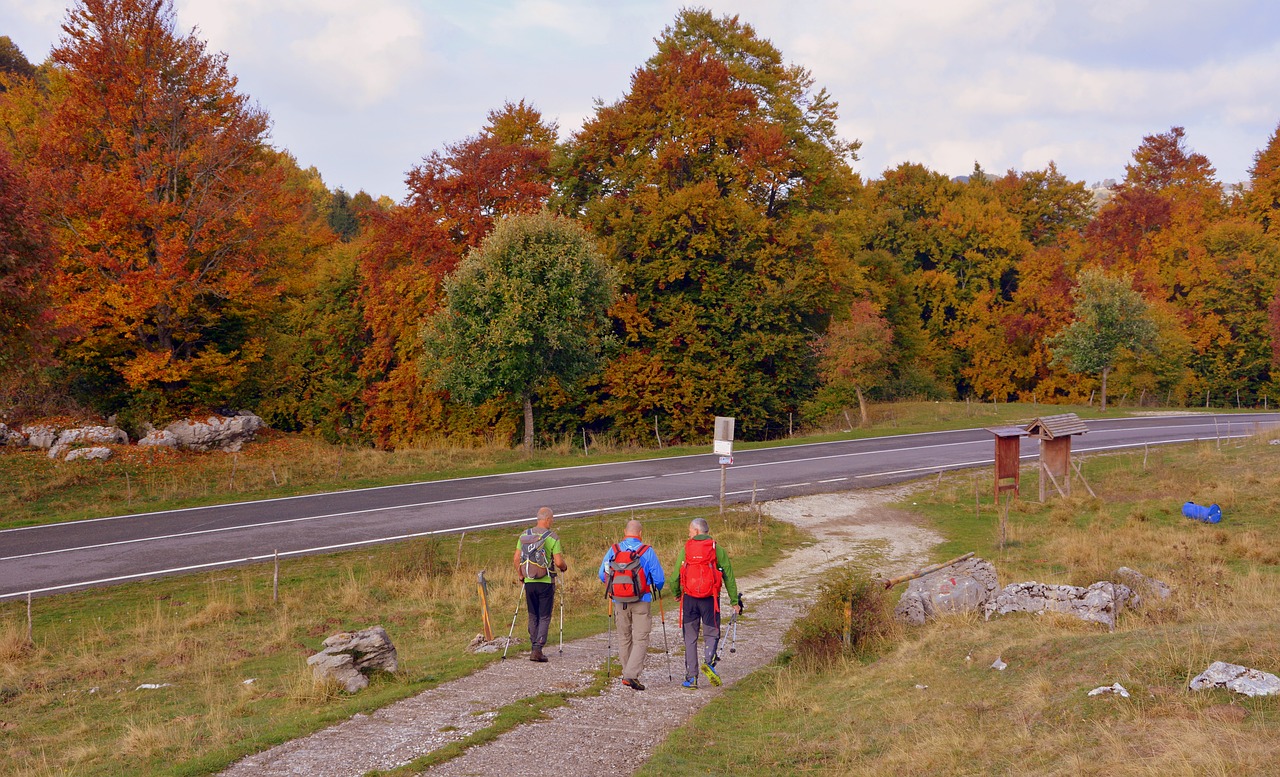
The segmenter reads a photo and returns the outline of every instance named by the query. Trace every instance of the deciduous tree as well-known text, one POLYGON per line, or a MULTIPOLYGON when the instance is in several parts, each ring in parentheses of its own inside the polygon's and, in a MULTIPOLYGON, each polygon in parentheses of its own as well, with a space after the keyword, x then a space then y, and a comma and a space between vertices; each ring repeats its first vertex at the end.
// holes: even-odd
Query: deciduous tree
POLYGON ((1122 352, 1150 350, 1156 341, 1157 331, 1148 311, 1148 305, 1139 293, 1133 290, 1131 278, 1113 278, 1099 270, 1087 269, 1081 273, 1075 295, 1074 322, 1049 340, 1055 361, 1078 373, 1099 375, 1101 382, 1101 407, 1104 412, 1107 406, 1107 379, 1122 352))
POLYGON ((452 396, 475 405, 504 395, 518 399, 524 411, 524 448, 531 452, 534 440, 533 402, 537 391, 553 380, 568 384, 594 370, 609 335, 606 312, 613 299, 615 280, 591 237, 572 221, 545 213, 510 216, 503 220, 476 250, 471 251, 445 283, 445 304, 423 329, 428 359, 423 365, 452 396))
POLYGON ((60 262, 50 281, 61 323, 73 333, 63 350, 65 360, 87 380, 96 400, 180 407, 196 403, 216 406, 233 400, 251 368, 264 354, 260 326, 276 287, 276 268, 289 244, 276 238, 296 218, 298 205, 281 186, 285 172, 266 144, 269 118, 238 91, 224 54, 210 54, 199 37, 177 31, 170 0, 81 0, 69 11, 52 58, 56 71, 46 112, 35 126, 37 151, 31 164, 39 169, 46 210, 54 219, 60 262))

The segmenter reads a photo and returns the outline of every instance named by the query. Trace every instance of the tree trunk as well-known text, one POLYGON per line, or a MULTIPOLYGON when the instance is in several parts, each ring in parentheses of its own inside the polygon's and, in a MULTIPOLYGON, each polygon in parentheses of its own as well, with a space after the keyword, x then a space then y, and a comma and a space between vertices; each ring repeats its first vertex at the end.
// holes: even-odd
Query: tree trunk
POLYGON ((531 453, 533 449, 534 435, 534 420, 531 395, 526 393, 523 398, 524 422, 524 436, 523 443, 526 453, 531 453))
POLYGON ((1107 381, 1110 367, 1103 367, 1101 374, 1101 411, 1105 413, 1107 408, 1107 381))
POLYGON ((862 389, 859 387, 855 387, 856 392, 859 403, 860 415, 861 421, 860 426, 864 427, 868 425, 869 420, 867 406, 862 389))

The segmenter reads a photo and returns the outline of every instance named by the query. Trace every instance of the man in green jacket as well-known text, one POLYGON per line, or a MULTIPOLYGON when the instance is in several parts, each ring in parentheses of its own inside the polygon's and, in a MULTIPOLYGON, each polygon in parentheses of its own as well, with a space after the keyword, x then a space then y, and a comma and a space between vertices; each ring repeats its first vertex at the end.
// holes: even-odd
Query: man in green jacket
POLYGON ((550 507, 543 507, 538 511, 536 526, 527 529, 518 538, 513 560, 518 575, 523 581, 528 613, 528 629, 532 648, 530 660, 536 662, 547 662, 543 650, 548 636, 553 610, 555 590, 555 569, 564 572, 567 568, 560 540, 552 529, 554 514, 550 507))
POLYGON ((673 592, 680 605, 685 649, 686 677, 682 687, 696 688, 699 670, 714 685, 721 685, 721 679, 715 669, 716 651, 720 635, 720 590, 723 585, 737 614, 742 613, 742 601, 727 552, 717 546, 709 534, 709 525, 705 519, 699 518, 690 522, 689 537, 677 560, 678 575, 674 583, 673 592), (700 630, 704 638, 704 658, 699 664, 697 646, 700 630))

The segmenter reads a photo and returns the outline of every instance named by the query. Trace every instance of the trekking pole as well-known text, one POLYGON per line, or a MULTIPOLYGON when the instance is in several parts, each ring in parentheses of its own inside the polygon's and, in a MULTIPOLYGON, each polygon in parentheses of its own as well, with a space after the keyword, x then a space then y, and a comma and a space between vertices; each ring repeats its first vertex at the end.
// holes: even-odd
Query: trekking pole
POLYGON ((730 652, 731 654, 736 652, 736 636, 738 620, 738 613, 734 612, 731 616, 731 643, 730 652))
POLYGON ((609 618, 607 650, 606 677, 607 681, 611 680, 612 639, 613 627, 613 601, 611 596, 608 601, 608 616, 609 618))
POLYGON ((560 594, 560 621, 558 654, 563 655, 563 639, 564 617, 564 600, 566 592, 562 591, 560 594))
POLYGON ((662 602, 661 592, 659 590, 657 597, 659 605, 664 641, 664 651, 666 654, 666 661, 668 669, 669 678, 669 682, 673 682, 673 677, 671 667, 671 657, 667 635, 667 631, 665 627, 665 614, 662 602))
POLYGON ((524 599, 525 583, 522 581, 520 593, 513 616, 507 642, 505 646, 501 660, 505 661, 511 642, 515 624, 520 607, 520 602, 524 599))

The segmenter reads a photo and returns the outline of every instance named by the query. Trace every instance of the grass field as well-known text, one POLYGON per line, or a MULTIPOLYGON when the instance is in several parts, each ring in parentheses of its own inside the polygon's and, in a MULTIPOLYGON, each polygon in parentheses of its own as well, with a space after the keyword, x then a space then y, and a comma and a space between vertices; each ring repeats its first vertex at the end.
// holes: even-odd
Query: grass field
MULTIPOLYGON (((211 773, 242 756, 398 700, 475 670, 498 657, 470 655, 463 649, 481 629, 476 573, 483 568, 490 583, 492 620, 504 635, 519 591, 511 562, 516 530, 492 531, 282 562, 279 603, 272 600, 272 566, 268 564, 36 599, 33 604, 32 643, 27 643, 26 602, 0 603, 0 773, 25 777, 61 775, 190 775, 211 773), (383 624, 398 649, 401 672, 374 678, 369 688, 351 697, 314 681, 305 661, 331 633, 383 624), (164 687, 139 690, 144 683, 164 687)), ((604 630, 607 622, 595 571, 607 546, 620 538, 627 515, 556 523, 571 570, 561 578, 566 596, 565 640, 604 630)), ((673 558, 691 517, 709 516, 742 573, 771 563, 778 549, 801 541, 789 526, 764 520, 761 541, 755 515, 733 513, 722 518, 703 511, 642 512, 646 539, 666 558, 673 558)), ((532 708, 504 711, 508 717, 535 714, 532 708)), ((555 703, 555 699, 534 699, 535 706, 555 703)))
POLYGON ((1007 546, 1000 550, 997 513, 989 499, 975 511, 975 487, 986 493, 990 473, 957 473, 920 486, 903 506, 925 514, 950 540, 936 551, 939 560, 970 550, 996 563, 1002 585, 1022 580, 1087 585, 1125 564, 1173 585, 1172 599, 1123 613, 1114 632, 1067 617, 1007 616, 986 622, 975 616, 951 617, 898 633, 872 656, 824 666, 787 659, 729 690, 665 743, 640 773, 927 775, 1227 775, 1280 773, 1280 698, 1248 698, 1225 691, 1189 692, 1186 683, 1216 659, 1280 674, 1280 449, 1264 437, 1218 447, 1213 443, 1163 448, 1144 453, 1089 457, 1084 470, 1097 496, 1038 503, 1022 500, 1010 512, 1007 546), (1226 518, 1216 526, 1182 518, 1183 501, 1220 504, 1226 518), (1120 681, 1132 697, 1088 696, 1088 690, 1120 681), (998 657, 1009 665, 1003 672, 990 668, 998 657))

